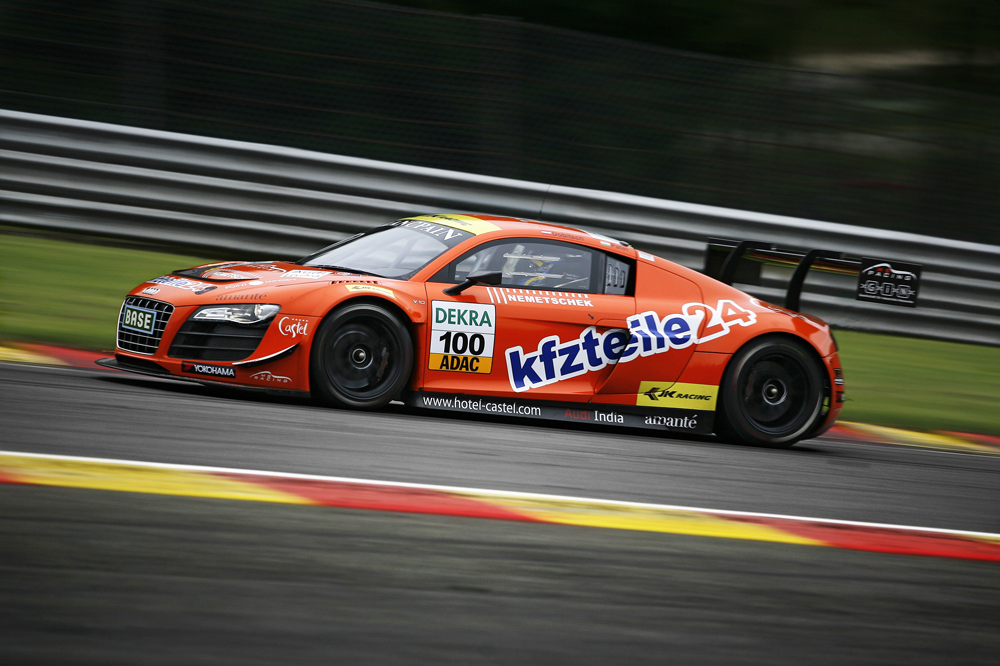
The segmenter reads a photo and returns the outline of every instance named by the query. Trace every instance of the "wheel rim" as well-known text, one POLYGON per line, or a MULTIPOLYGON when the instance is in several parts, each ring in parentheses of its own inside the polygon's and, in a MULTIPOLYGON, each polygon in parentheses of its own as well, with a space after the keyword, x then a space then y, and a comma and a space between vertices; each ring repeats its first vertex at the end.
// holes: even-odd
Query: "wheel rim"
POLYGON ((376 396, 386 387, 392 384, 401 366, 402 348, 397 335, 384 323, 372 317, 357 317, 340 325, 327 342, 324 366, 330 382, 340 391, 352 399, 363 400, 376 396))
POLYGON ((814 410, 813 397, 817 393, 812 386, 808 370, 800 359, 785 352, 776 351, 767 354, 756 360, 741 378, 739 388, 745 416, 760 430, 769 434, 780 435, 794 431, 810 418, 814 410))

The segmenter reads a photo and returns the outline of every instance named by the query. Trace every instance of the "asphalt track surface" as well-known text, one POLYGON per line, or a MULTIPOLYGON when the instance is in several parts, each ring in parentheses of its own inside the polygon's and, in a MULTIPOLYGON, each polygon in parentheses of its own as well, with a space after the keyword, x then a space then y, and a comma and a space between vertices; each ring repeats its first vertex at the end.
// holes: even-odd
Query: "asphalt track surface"
MULTIPOLYGON (((0 484, 0 663, 503 663, 908 663, 995 663, 1000 645, 1000 566, 993 563, 738 540, 554 525, 46 487, 0 484)), ((240 468, 531 492, 1000 533, 1000 458, 828 440, 809 441, 785 452, 629 432, 497 419, 448 417, 393 408, 380 413, 358 413, 150 379, 67 369, 0 365, 0 438, 3 450, 240 468)))

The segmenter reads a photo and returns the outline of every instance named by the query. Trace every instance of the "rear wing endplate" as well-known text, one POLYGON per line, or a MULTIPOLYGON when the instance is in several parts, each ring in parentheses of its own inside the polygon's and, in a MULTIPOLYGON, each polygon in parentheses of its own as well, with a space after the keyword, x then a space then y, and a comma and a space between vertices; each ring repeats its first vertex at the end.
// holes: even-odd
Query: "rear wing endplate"
POLYGON ((840 252, 816 249, 802 250, 780 248, 772 244, 758 241, 709 238, 704 273, 729 285, 736 283, 761 285, 761 269, 765 264, 795 269, 788 283, 784 307, 799 312, 802 291, 806 277, 810 270, 858 277, 856 295, 857 300, 910 307, 916 307, 922 265, 867 257, 850 257, 840 252))

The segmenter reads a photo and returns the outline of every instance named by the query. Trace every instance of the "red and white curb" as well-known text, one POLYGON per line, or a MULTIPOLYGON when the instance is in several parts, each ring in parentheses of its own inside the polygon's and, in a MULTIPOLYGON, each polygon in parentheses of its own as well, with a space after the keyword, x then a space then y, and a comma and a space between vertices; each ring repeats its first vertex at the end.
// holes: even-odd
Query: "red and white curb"
POLYGON ((829 547, 855 550, 1000 562, 1000 534, 811 518, 807 517, 640 503, 563 496, 262 471, 12 452, 0 452, 0 483, 51 486, 304 505, 608 528, 829 547))

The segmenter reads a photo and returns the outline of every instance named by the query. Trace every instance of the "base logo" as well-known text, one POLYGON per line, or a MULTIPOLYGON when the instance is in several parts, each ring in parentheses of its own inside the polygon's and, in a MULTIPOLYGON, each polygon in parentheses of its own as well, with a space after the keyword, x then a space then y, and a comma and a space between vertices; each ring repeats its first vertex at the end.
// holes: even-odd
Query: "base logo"
POLYGON ((122 311, 120 322, 120 327, 126 329, 140 332, 149 335, 154 335, 157 316, 155 311, 130 305, 125 305, 122 311))
POLYGON ((186 373, 212 376, 230 378, 235 378, 235 368, 228 366, 222 366, 189 362, 182 362, 182 371, 186 373))
POLYGON ((713 385, 642 381, 636 399, 636 405, 646 407, 662 407, 714 411, 716 407, 718 386, 713 385))
POLYGON ((496 305, 439 301, 432 301, 431 316, 431 336, 428 368, 432 370, 489 374, 492 369, 495 333, 496 305))

